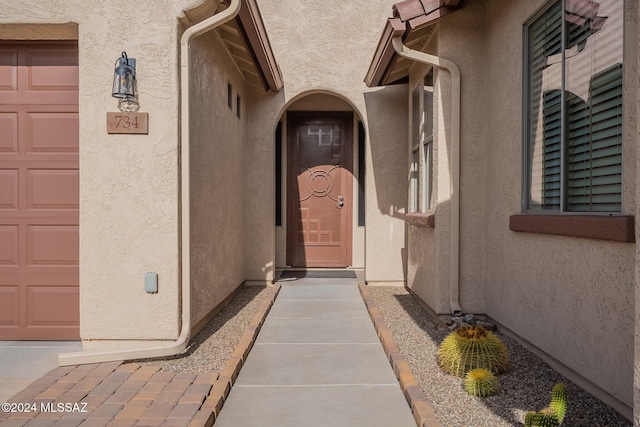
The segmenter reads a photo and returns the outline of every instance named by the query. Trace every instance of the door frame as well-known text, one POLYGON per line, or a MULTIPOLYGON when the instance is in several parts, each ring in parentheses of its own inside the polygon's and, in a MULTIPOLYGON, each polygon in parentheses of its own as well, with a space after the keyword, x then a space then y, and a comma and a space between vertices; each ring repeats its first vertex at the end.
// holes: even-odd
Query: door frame
POLYGON ((353 133, 354 111, 287 111, 287 154, 286 191, 287 208, 286 212, 286 262, 288 266, 299 267, 294 265, 297 243, 298 219, 298 199, 294 197, 293 184, 297 182, 296 168, 294 164, 294 156, 297 143, 295 132, 300 121, 307 119, 341 119, 344 123, 344 129, 343 154, 347 161, 343 167, 349 174, 350 178, 346 186, 347 190, 344 209, 346 212, 341 225, 344 235, 345 266, 326 266, 326 268, 344 268, 352 265, 353 229, 353 182, 354 178, 353 173, 354 166, 353 149, 353 133))

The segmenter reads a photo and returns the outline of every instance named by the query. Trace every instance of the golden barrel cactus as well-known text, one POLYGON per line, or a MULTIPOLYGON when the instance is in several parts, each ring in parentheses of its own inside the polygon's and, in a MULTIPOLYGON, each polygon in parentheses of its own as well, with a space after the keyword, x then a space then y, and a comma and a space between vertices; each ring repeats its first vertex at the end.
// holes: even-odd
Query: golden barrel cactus
POLYGON ((440 366, 447 372, 462 378, 468 371, 478 368, 484 368, 496 374, 506 372, 509 365, 509 357, 506 348, 500 339, 494 334, 480 326, 465 326, 457 329, 449 334, 441 344, 438 351, 438 358, 440 366))
POLYGON ((483 368, 471 369, 467 374, 466 373, 464 386, 465 390, 471 395, 479 397, 488 397, 497 394, 499 390, 499 383, 497 377, 489 370, 483 368))

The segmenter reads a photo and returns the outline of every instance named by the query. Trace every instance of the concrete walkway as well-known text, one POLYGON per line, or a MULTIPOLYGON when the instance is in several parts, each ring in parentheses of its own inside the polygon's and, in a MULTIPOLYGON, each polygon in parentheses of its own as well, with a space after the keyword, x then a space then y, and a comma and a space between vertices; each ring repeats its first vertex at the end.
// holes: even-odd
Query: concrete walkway
POLYGON ((357 279, 303 279, 281 282, 282 288, 234 385, 215 424, 215 427, 261 427, 318 426, 415 427, 416 423, 387 358, 358 290, 357 279))
POLYGON ((58 366, 58 354, 62 352, 80 351, 82 347, 81 341, 0 341, 0 403, 5 402, 11 397, 48 372, 58 366))

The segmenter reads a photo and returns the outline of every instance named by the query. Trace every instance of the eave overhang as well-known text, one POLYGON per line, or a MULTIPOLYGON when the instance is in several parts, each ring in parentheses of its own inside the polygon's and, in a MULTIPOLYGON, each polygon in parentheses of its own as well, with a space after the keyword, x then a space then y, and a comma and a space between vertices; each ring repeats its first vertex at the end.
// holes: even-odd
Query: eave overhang
MULTIPOLYGON (((255 0, 241 0, 240 10, 235 18, 220 26, 215 30, 220 38, 225 48, 232 58, 236 66, 248 84, 275 92, 281 91, 283 84, 283 78, 270 44, 260 12, 255 0)), ((226 9, 231 0, 208 0, 193 8, 186 11, 181 20, 184 25, 188 27, 226 9)))
POLYGON ((393 5, 393 17, 387 19, 383 31, 364 81, 368 87, 372 87, 403 83, 407 82, 410 68, 413 62, 399 56, 395 51, 390 40, 396 37, 402 37, 404 43, 407 47, 420 50, 421 44, 434 32, 434 25, 438 19, 450 13, 463 7, 461 0, 406 0, 393 5))

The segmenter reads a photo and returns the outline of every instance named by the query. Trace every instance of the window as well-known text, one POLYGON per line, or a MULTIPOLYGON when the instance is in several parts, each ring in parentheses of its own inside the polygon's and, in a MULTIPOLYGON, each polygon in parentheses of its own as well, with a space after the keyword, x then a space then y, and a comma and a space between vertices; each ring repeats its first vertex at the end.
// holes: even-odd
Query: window
POLYGON ((423 159, 422 173, 423 179, 422 185, 421 204, 421 212, 427 212, 432 206, 433 156, 433 89, 433 69, 424 77, 423 88, 423 159))
POLYGON ((275 133, 275 196, 276 200, 275 221, 275 226, 282 226, 283 215, 282 210, 283 195, 282 188, 282 174, 283 170, 282 157, 282 122, 279 120, 275 133))
POLYGON ((365 149, 365 131, 363 123, 359 120, 358 125, 358 220, 357 222, 358 226, 365 226, 365 149))
POLYGON ((415 213, 419 211, 419 198, 420 176, 420 147, 421 143, 420 132, 422 124, 421 122, 420 105, 421 86, 419 83, 412 92, 412 122, 411 127, 412 133, 411 146, 411 157, 409 173, 409 213, 415 213))
POLYGON ((236 107, 237 109, 236 114, 238 118, 241 118, 241 98, 239 94, 237 94, 236 97, 236 107))
POLYGON ((525 118, 526 196, 523 202, 525 211, 584 212, 616 213, 621 211, 622 153, 622 78, 623 2, 618 0, 586 1, 553 1, 525 27, 526 64, 525 71, 525 118))
POLYGON ((433 69, 424 78, 423 82, 415 87, 412 93, 412 142, 409 181, 409 213, 425 213, 432 207, 433 129, 433 69))

